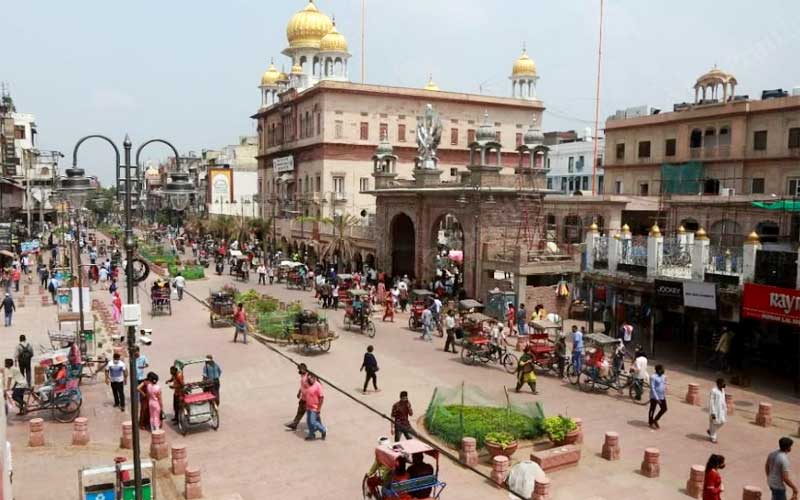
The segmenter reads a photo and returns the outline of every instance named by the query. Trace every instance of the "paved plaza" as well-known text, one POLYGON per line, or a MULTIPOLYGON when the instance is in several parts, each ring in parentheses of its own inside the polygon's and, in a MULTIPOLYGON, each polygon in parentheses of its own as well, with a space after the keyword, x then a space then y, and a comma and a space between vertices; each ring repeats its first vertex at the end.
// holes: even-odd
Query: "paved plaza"
MULTIPOLYGON (((200 427, 183 437, 167 425, 168 443, 186 443, 190 464, 201 466, 205 498, 254 500, 267 498, 352 499, 361 497, 361 478, 372 462, 377 437, 390 434, 390 424, 370 409, 387 415, 400 390, 408 390, 417 417, 424 413, 435 387, 476 386, 502 401, 504 386, 513 386, 514 378, 498 367, 465 366, 458 355, 443 353, 443 339, 436 337, 433 343, 422 342, 406 327, 407 316, 399 313, 395 323, 382 323, 376 313, 378 335, 372 339, 341 329, 342 311, 328 313, 329 322, 341 335, 328 354, 304 354, 292 347, 273 347, 282 354, 309 367, 328 381, 322 415, 329 433, 326 441, 305 442, 302 431, 289 432, 282 425, 290 420, 296 409, 297 372, 289 360, 258 342, 232 344, 232 328, 210 329, 207 309, 190 297, 173 302, 173 316, 149 317, 149 305, 144 303, 145 327, 153 329, 154 345, 142 348, 163 383, 165 407, 170 414, 171 392, 164 383, 174 358, 213 354, 223 369, 221 396, 221 426, 218 432, 200 427), (380 367, 378 380, 381 392, 361 395, 361 357, 368 344, 373 344, 380 367)), ((647 428, 647 408, 615 395, 586 394, 550 376, 539 376, 539 397, 547 415, 562 414, 583 418, 585 438, 579 467, 551 473, 553 499, 591 499, 686 498, 683 491, 691 464, 704 464, 710 453, 724 454, 728 464, 723 475, 727 498, 738 498, 746 483, 764 487, 763 460, 780 436, 797 433, 797 405, 792 397, 771 399, 730 386, 738 410, 722 430, 719 444, 710 444, 705 437, 707 414, 704 408, 713 373, 700 377, 667 367, 669 411, 663 419, 661 431, 647 428), (645 447, 658 447, 661 452, 661 476, 651 480, 638 473, 645 447), (618 431, 623 455, 620 461, 608 462, 599 457, 605 431, 618 431), (753 424, 755 411, 760 400, 774 403, 774 426, 764 429, 753 424), (702 408, 682 402, 688 381, 701 383, 702 408)), ((46 419, 47 447, 27 449, 27 417, 9 416, 8 434, 14 450, 14 487, 16 500, 49 498, 57 484, 61 497, 77 498, 77 469, 84 465, 109 463, 115 456, 127 454, 117 449, 121 423, 130 418, 113 407, 110 391, 103 383, 85 383, 82 416, 88 417, 92 443, 86 449, 69 446, 73 426, 46 419)), ((19 333, 26 333, 34 345, 47 345, 47 329, 56 327, 54 306, 41 306, 32 285, 32 294, 0 340, 3 351, 11 354, 19 333)), ((465 500, 509 497, 475 473, 442 457, 440 478, 448 484, 441 498, 465 500)), ((284 285, 258 286, 253 282, 248 286, 286 301, 300 300, 308 307, 315 307, 312 292, 287 290, 284 285)), ((227 275, 188 283, 190 294, 204 299, 210 290, 230 281, 227 275)), ((171 481, 162 462, 161 499, 182 498, 182 481, 171 481)), ((534 396, 524 393, 510 395, 514 401, 530 401, 534 396)), ((149 446, 149 433, 142 433, 142 448, 145 456, 149 446)), ((93 296, 109 303, 108 293, 96 289, 93 296)), ((514 455, 517 460, 526 458, 531 450, 522 448, 514 455)))

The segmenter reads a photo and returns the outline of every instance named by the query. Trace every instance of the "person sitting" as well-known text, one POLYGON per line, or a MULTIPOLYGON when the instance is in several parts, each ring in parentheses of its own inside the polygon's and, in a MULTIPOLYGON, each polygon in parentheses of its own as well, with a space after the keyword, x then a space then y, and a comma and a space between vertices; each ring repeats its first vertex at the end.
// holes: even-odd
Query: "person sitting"
MULTIPOLYGON (((434 469, 432 465, 424 462, 424 455, 421 453, 414 453, 412 456, 412 465, 406 469, 410 480, 411 479, 434 475, 434 469)), ((425 488, 417 491, 410 492, 410 495, 414 498, 421 499, 425 499, 429 498, 433 488, 425 488)))
POLYGON ((363 318, 363 314, 364 304, 360 295, 355 295, 352 300, 353 314, 353 319, 354 323, 361 324, 363 318))

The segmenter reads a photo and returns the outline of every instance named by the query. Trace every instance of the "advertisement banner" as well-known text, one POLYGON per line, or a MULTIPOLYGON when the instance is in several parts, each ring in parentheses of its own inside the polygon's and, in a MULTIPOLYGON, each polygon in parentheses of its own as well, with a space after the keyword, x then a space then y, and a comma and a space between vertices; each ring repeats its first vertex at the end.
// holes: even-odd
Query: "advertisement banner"
POLYGON ((669 281, 656 279, 654 283, 655 295, 659 303, 667 305, 684 305, 684 282, 669 281))
POLYGON ((26 241, 21 243, 21 249, 22 253, 26 253, 37 252, 40 250, 40 244, 39 240, 34 240, 30 241, 26 241))
POLYGON ((209 190, 208 194, 209 198, 208 202, 212 205, 215 204, 221 204, 226 202, 230 203, 233 195, 233 183, 232 170, 228 168, 208 168, 208 177, 210 181, 208 185, 209 190))
POLYGON ((771 321, 800 326, 800 290, 775 287, 750 283, 745 283, 742 304, 742 317, 771 321))
POLYGON ((280 173, 291 172, 294 170, 294 159, 292 155, 284 157, 273 159, 273 165, 275 173, 280 174, 280 173))
POLYGON ((716 283, 690 282, 685 282, 683 285, 683 300, 684 306, 712 310, 717 310, 716 289, 716 283))

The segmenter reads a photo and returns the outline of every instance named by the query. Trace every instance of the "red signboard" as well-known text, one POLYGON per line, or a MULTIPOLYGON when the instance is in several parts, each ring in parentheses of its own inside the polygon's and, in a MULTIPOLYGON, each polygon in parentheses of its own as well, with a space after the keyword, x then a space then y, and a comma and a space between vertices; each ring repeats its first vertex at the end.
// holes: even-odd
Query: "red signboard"
POLYGON ((771 321, 800 326, 800 290, 745 283, 742 306, 742 313, 744 317, 771 321))

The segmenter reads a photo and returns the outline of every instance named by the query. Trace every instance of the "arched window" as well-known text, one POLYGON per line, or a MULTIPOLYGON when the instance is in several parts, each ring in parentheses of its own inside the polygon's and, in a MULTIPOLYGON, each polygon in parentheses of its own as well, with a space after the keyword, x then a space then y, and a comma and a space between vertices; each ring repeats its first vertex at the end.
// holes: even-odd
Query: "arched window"
POLYGON ((710 127, 705 130, 704 135, 704 139, 703 144, 706 149, 716 147, 717 143, 716 130, 712 127, 710 127))
POLYGON ((698 148, 702 147, 703 135, 701 129, 693 129, 690 136, 690 148, 698 148))
POLYGON ((756 232, 759 236, 762 243, 777 243, 780 235, 780 228, 778 224, 772 221, 761 221, 756 228, 756 232))
POLYGON ((699 228, 699 224, 696 220, 689 218, 682 220, 680 225, 684 227, 684 229, 688 232, 696 232, 699 228))
POLYGON ((731 141, 730 129, 727 125, 720 128, 718 138, 718 145, 722 146, 725 145, 730 145, 731 141))

